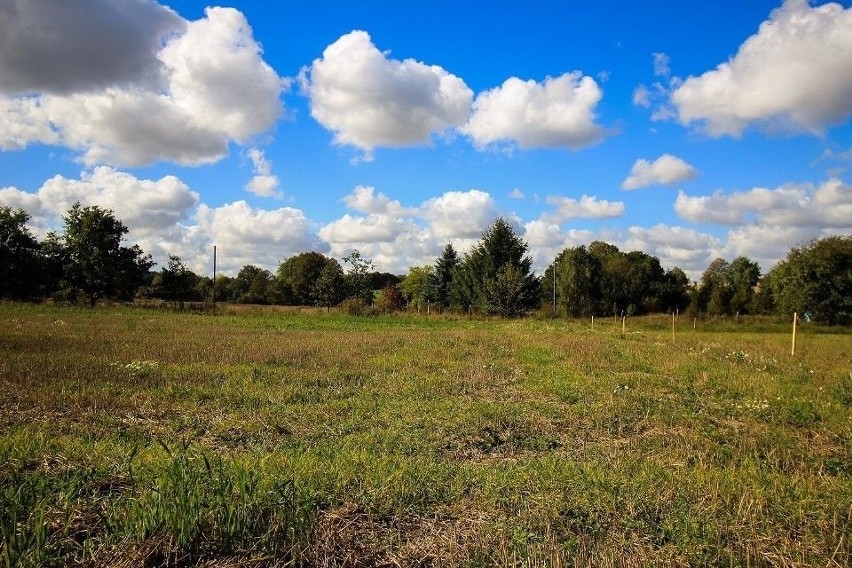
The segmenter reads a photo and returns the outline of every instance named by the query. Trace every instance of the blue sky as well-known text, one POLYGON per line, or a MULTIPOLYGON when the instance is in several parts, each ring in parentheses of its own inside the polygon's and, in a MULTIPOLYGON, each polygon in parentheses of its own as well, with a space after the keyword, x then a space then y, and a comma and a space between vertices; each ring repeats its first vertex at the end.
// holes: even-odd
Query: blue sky
POLYGON ((128 237, 160 260, 177 253, 196 271, 209 273, 214 243, 226 272, 251 262, 272 269, 289 255, 312 249, 339 257, 356 247, 381 269, 405 274, 409 266, 432 263, 447 241, 466 251, 497 215, 509 218, 527 241, 539 271, 563 248, 605 239, 625 250, 643 250, 697 277, 713 258, 747 255, 767 270, 792 247, 822 235, 852 233, 852 12, 849 3, 725 1, 697 4, 680 2, 239 2, 216 8, 194 1, 80 0, 57 9, 48 0, 0 0, 0 204, 26 208, 38 235, 61 225, 60 217, 74 201, 111 208, 132 229, 128 237))

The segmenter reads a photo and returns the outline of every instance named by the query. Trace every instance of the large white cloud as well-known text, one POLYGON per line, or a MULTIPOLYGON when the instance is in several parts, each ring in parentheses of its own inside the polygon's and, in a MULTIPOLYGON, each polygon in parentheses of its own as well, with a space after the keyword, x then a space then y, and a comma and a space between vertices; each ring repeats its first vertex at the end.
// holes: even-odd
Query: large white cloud
POLYGON ((113 211, 132 231, 131 238, 148 237, 180 222, 199 202, 199 195, 175 176, 165 176, 157 180, 143 180, 103 165, 91 171, 84 171, 79 179, 71 179, 58 175, 48 179, 34 194, 11 188, 0 190, 0 202, 25 209, 32 215, 38 228, 45 229, 56 227, 60 219, 76 201, 85 206, 96 205, 113 211))
POLYGON ((479 238, 482 234, 500 214, 494 199, 489 193, 475 189, 464 192, 454 191, 446 192, 440 196, 426 201, 420 206, 420 215, 429 221, 432 233, 436 238, 448 240, 453 239, 472 239, 479 238))
POLYGON ((713 259, 723 255, 724 243, 716 236, 681 227, 658 224, 651 227, 631 226, 619 241, 619 245, 625 250, 639 250, 658 257, 664 267, 669 268, 677 266, 683 270, 695 280, 713 259))
POLYGON ((368 186, 358 186, 342 200, 359 215, 346 214, 320 228, 319 237, 329 243, 333 256, 342 257, 356 248, 367 258, 371 258, 379 269, 404 274, 410 266, 433 263, 445 243, 451 242, 461 254, 468 251, 488 227, 500 214, 492 196, 482 190, 472 190, 465 192, 450 191, 415 206, 405 206, 368 186))
POLYGON ((826 126, 846 120, 852 111, 852 10, 835 3, 811 7, 807 0, 787 0, 782 7, 772 12, 768 20, 762 23, 757 33, 746 40, 732 59, 697 77, 689 77, 672 92, 671 99, 676 108, 679 121, 684 124, 699 122, 710 136, 732 135, 739 136, 745 128, 754 123, 774 129, 815 132, 821 132, 826 126))
POLYGON ((283 259, 302 252, 314 250, 321 251, 327 250, 327 246, 317 240, 312 231, 312 224, 302 211, 294 208, 260 209, 251 207, 244 201, 238 201, 214 208, 201 204, 195 216, 195 230, 203 233, 211 244, 216 244, 219 249, 224 269, 234 271, 247 264, 253 264, 272 269, 283 259))
POLYGON ((187 23, 167 9, 152 3, 97 1, 85 11, 64 6, 43 21, 31 22, 37 14, 51 11, 57 3, 35 0, 12 7, 1 13, 12 50, 0 49, 0 73, 15 77, 5 97, 0 95, 0 149, 18 149, 37 142, 64 146, 78 152, 84 164, 141 165, 164 160, 190 165, 213 162, 225 156, 230 142, 246 143, 254 136, 270 128, 283 112, 279 96, 287 85, 264 60, 244 15, 231 8, 208 8, 203 19, 187 23), (101 35, 86 32, 92 25, 110 22, 127 32, 118 39, 111 31, 101 35), (83 56, 95 50, 99 54, 97 66, 83 56), (51 70, 62 67, 71 70, 52 77, 51 70), (33 54, 23 52, 34 42, 40 46, 33 54), (67 23, 61 16, 66 10, 74 13, 67 23), (127 55, 138 67, 116 58, 127 55), (36 39, 22 39, 32 29, 36 39))
POLYGON ((219 269, 225 273, 233 273, 246 264, 257 264, 273 270, 283 258, 309 250, 328 251, 328 245, 318 240, 312 224, 301 210, 290 208, 264 209, 251 208, 244 200, 213 207, 200 202, 200 196, 175 176, 165 176, 157 180, 139 179, 131 174, 102 166, 82 173, 78 180, 57 176, 47 180, 34 194, 14 188, 0 189, 0 203, 25 210, 32 216, 30 225, 37 234, 44 236, 48 230, 62 231, 62 217, 74 202, 110 209, 130 229, 125 240, 138 244, 162 266, 170 254, 180 256, 191 269, 207 275, 212 269, 212 249, 215 244, 219 250, 219 269))
POLYGON ((636 189, 653 185, 669 185, 695 178, 698 174, 697 170, 680 158, 669 154, 664 154, 652 162, 639 158, 634 164, 628 177, 622 182, 621 187, 627 190, 636 189))
POLYGON ((461 79, 436 66, 409 59, 401 61, 390 58, 374 46, 368 33, 363 31, 353 31, 341 37, 324 50, 322 58, 316 59, 309 68, 303 69, 301 76, 302 88, 310 98, 312 116, 327 129, 332 130, 337 144, 354 146, 364 151, 368 159, 375 147, 403 147, 429 143, 432 135, 463 123, 468 115, 472 99, 472 92, 461 79))
POLYGON ((675 210, 683 218, 697 222, 736 225, 751 223, 766 225, 805 226, 842 229, 852 227, 852 187, 837 179, 831 179, 817 186, 810 184, 797 185, 791 184, 774 189, 756 188, 747 191, 726 193, 719 191, 709 196, 689 196, 680 191, 675 203, 675 210))
POLYGON ((602 97, 602 92, 595 80, 578 72, 572 72, 555 78, 549 77, 540 83, 532 80, 526 81, 513 77, 506 80, 501 86, 479 94, 473 105, 473 111, 469 121, 462 130, 469 135, 478 148, 497 143, 515 144, 521 148, 552 148, 559 147, 577 149, 597 143, 606 135, 606 130, 596 123, 595 107, 602 97))

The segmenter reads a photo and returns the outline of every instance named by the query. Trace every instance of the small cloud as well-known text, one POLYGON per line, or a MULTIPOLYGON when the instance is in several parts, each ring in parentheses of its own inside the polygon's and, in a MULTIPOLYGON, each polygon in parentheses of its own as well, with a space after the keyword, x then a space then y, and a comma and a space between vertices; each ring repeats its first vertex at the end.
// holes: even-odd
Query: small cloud
POLYGON ((651 94, 648 88, 643 84, 639 84, 634 90, 633 94, 632 101, 634 105, 639 106, 646 108, 650 108, 651 104, 651 94))
POLYGON ((661 77, 668 78, 671 73, 669 63, 670 65, 670 57, 664 53, 653 53, 654 75, 661 77))
POLYGON ((625 212, 624 202, 612 202, 605 200, 599 200, 596 196, 583 195, 579 200, 563 196, 547 196, 547 203, 555 206, 555 212, 543 215, 541 220, 551 223, 560 223, 568 219, 585 218, 595 219, 619 217, 625 212))
POLYGON ((516 199, 520 200, 524 199, 524 194, 519 188, 515 188, 508 196, 512 199, 516 199))
POLYGON ((255 148, 253 148, 247 153, 253 164, 254 175, 250 181, 246 184, 246 189, 253 194, 264 197, 282 198, 282 194, 279 190, 279 181, 278 177, 272 174, 272 164, 267 160, 263 151, 255 148))
POLYGON ((621 184, 622 189, 629 190, 655 185, 670 185, 695 178, 698 174, 696 169, 681 159, 670 154, 664 154, 652 163, 644 159, 638 159, 634 164, 629 175, 621 184))

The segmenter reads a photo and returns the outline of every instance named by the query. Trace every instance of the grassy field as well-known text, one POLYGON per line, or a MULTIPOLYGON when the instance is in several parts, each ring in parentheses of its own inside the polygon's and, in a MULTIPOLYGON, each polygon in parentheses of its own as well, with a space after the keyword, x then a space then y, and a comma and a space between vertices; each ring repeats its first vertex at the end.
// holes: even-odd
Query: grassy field
POLYGON ((0 304, 0 523, 3 566, 635 566, 847 566, 852 556, 852 343, 850 331, 800 327, 796 356, 790 356, 790 324, 766 322, 680 322, 674 339, 666 317, 627 320, 626 335, 612 319, 579 322, 555 319, 497 320, 411 316, 350 317, 338 314, 250 311, 202 315, 124 308, 85 309, 0 304))

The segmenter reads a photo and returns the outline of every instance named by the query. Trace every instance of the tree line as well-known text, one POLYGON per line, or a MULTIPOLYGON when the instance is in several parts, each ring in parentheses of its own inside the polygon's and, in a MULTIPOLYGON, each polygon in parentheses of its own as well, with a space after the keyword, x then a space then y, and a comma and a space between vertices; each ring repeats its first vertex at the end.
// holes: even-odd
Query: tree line
POLYGON ((448 243, 433 264, 412 267, 404 277, 380 272, 355 249, 340 261, 317 252, 304 252, 282 260, 275 273, 254 265, 243 266, 234 277, 218 276, 216 280, 193 273, 178 256, 171 256, 159 272, 151 272, 154 262, 137 245, 125 246, 123 240, 129 229, 110 211, 94 206, 82 207, 78 202, 63 217, 64 229, 61 234, 50 233, 40 243, 27 228, 28 213, 0 206, 0 298, 29 301, 47 299, 92 304, 104 299, 119 300, 152 297, 177 304, 188 301, 214 301, 331 307, 340 306, 355 313, 371 309, 386 311, 406 309, 469 312, 515 317, 541 309, 572 317, 635 315, 665 312, 716 317, 743 314, 799 313, 814 320, 834 324, 852 324, 852 236, 829 236, 792 249, 785 259, 764 275, 757 263, 746 257, 713 260, 697 282, 691 282, 681 268, 663 269, 658 258, 639 251, 622 252, 614 245, 599 241, 562 250, 540 276, 534 275, 527 245, 505 218, 496 220, 471 250, 462 256, 448 243))

